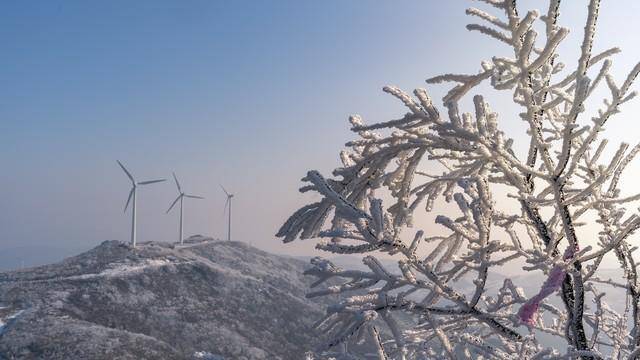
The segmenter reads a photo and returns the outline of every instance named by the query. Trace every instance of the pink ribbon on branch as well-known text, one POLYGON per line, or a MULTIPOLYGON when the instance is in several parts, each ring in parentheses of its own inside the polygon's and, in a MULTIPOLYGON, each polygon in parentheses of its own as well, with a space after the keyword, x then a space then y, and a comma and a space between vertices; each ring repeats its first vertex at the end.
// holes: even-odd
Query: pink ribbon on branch
MULTIPOLYGON (((547 297, 552 294, 560 288, 566 274, 566 271, 562 265, 555 265, 549 274, 548 278, 546 279, 538 293, 527 301, 518 311, 518 316, 521 322, 529 326, 534 325, 537 317, 537 313, 541 302, 547 297)), ((563 258, 565 261, 573 258, 576 252, 573 246, 569 246, 565 251, 563 258)))

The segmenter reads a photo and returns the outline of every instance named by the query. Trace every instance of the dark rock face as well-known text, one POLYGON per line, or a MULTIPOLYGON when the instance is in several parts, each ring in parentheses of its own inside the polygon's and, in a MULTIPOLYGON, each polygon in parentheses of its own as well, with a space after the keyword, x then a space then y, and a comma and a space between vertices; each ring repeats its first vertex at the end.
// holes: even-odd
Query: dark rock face
POLYGON ((107 241, 92 250, 57 264, 19 271, 0 273, 0 359, 192 359, 199 353, 207 353, 225 359, 302 359, 306 350, 313 348, 315 336, 311 327, 313 322, 321 317, 324 305, 305 299, 304 294, 312 280, 301 274, 306 264, 298 260, 275 256, 237 242, 201 241, 174 247, 166 244, 149 243, 133 248, 117 241, 107 241))

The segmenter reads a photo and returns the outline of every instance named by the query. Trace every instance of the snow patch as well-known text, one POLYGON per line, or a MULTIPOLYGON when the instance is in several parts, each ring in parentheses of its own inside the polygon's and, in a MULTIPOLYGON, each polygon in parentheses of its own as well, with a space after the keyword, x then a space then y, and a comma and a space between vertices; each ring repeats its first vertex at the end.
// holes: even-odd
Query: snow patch
MULTIPOLYGON (((3 318, 0 317, 0 335, 4 332, 6 327, 16 320, 25 310, 20 310, 7 317, 3 318)), ((3 307, 3 309, 5 308, 7 307, 3 307)))
POLYGON ((89 274, 85 274, 73 276, 66 278, 74 280, 77 279, 82 280, 100 277, 120 277, 134 275, 140 273, 149 268, 158 268, 172 264, 171 261, 164 259, 150 259, 139 263, 130 265, 124 264, 106 269, 99 273, 89 274))
POLYGON ((203 360, 225 360, 222 356, 203 351, 199 351, 194 353, 194 359, 203 360))

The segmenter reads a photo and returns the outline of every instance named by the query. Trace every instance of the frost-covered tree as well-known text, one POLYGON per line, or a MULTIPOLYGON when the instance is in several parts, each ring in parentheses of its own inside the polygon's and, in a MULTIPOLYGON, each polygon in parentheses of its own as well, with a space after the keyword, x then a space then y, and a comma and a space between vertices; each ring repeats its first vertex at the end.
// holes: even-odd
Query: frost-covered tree
POLYGON ((512 48, 510 57, 495 57, 481 63, 480 72, 470 75, 448 74, 428 79, 426 83, 454 83, 437 107, 424 89, 416 89, 412 96, 393 86, 383 88, 410 110, 402 118, 368 125, 356 114, 348 119, 357 136, 340 155, 343 164, 330 178, 309 170, 302 192, 319 192, 321 200, 296 210, 276 235, 287 242, 297 239, 318 239, 317 248, 335 254, 360 254, 369 271, 343 270, 326 259, 315 258, 308 272, 318 278, 309 297, 342 294, 317 325, 330 335, 317 352, 333 351, 348 359, 346 344, 359 339, 376 346, 368 354, 383 358, 559 359, 640 358, 640 290, 631 236, 640 226, 640 215, 627 209, 640 195, 623 194, 618 186, 621 175, 640 149, 623 143, 609 151, 607 140, 600 138, 605 126, 636 93, 629 90, 640 69, 640 63, 620 82, 609 73, 617 47, 595 54, 592 50, 600 0, 590 0, 578 60, 570 71, 555 52, 570 30, 558 25, 560 0, 550 0, 545 12, 518 13, 515 0, 483 0, 493 13, 474 8, 466 11, 480 23, 466 26, 512 48), (490 109, 486 98, 476 93, 485 82, 495 90, 507 92, 521 112, 500 115, 490 109), (520 272, 516 275, 539 274, 535 293, 525 294, 517 280, 537 277, 518 276, 502 277, 499 286, 487 286, 510 266, 520 272), (526 142, 519 148, 500 125, 522 119, 527 134, 513 134, 526 142), (413 221, 436 211, 434 226, 415 231, 413 221), (617 280, 603 277, 603 262, 621 267, 617 280), (605 93, 604 104, 590 111, 586 100, 605 93), (386 267, 372 254, 381 254, 397 262, 397 268, 386 267), (615 310, 606 301, 624 298, 622 309, 615 310))

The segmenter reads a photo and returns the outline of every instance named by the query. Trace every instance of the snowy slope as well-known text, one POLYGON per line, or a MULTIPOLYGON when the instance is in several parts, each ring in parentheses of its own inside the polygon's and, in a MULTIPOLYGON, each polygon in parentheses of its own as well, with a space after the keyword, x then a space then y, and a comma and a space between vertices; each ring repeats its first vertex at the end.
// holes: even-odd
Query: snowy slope
POLYGON ((202 354, 210 354, 225 359, 301 359, 306 350, 314 347, 312 323, 321 316, 325 305, 306 299, 304 295, 312 279, 304 277, 302 273, 306 264, 300 261, 269 254, 241 243, 207 241, 175 247, 164 244, 149 243, 134 249, 120 242, 108 241, 91 250, 57 264, 19 271, 0 273, 0 358, 53 359, 193 359, 202 354))

